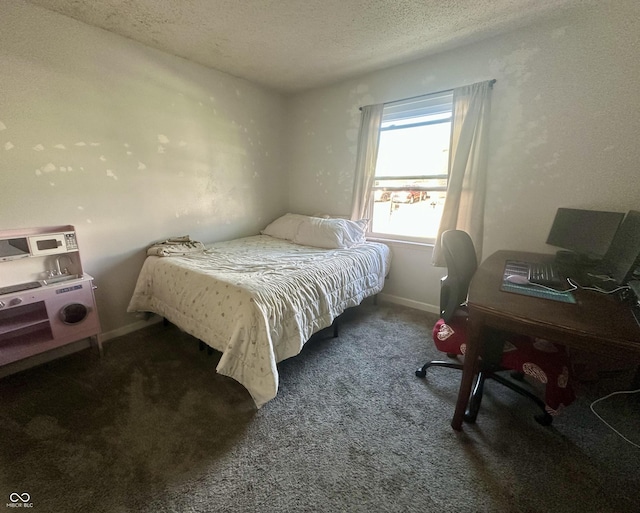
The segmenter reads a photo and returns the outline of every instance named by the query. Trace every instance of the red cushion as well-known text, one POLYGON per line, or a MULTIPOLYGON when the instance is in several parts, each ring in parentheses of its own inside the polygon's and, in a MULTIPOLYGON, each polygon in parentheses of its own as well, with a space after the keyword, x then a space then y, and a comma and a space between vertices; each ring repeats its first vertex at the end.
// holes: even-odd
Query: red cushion
POLYGON ((501 363, 503 367, 521 372, 534 378, 545 385, 545 402, 547 411, 552 415, 557 414, 563 406, 567 406, 575 400, 575 394, 569 382, 570 378, 569 371, 569 360, 564 347, 542 339, 536 339, 525 337, 514 337, 505 342, 501 363))
POLYGON ((463 316, 459 316, 452 319, 448 324, 442 319, 438 320, 433 329, 433 339, 436 346, 440 351, 449 354, 455 354, 462 355, 466 352, 467 332, 467 317, 463 316))
MULTIPOLYGON (((547 411, 552 415, 557 414, 563 406, 567 406, 576 399, 574 392, 569 382, 569 360, 564 347, 544 340, 525 336, 511 336, 505 341, 503 353, 500 364, 502 368, 521 372, 536 379, 545 385, 545 402, 547 411)), ((438 350, 448 354, 465 355, 467 340, 467 319, 465 315, 455 316, 448 324, 440 318, 433 328, 433 339, 438 350)))

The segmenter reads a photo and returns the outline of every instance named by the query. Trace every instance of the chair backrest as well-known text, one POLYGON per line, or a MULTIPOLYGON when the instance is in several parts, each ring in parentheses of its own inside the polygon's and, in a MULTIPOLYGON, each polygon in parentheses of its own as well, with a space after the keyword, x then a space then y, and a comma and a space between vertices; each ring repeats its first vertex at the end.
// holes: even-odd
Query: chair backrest
POLYGON ((441 317, 446 321, 450 321, 454 314, 467 299, 468 291, 471 280, 477 268, 477 259, 474 244, 470 237, 466 232, 459 230, 447 230, 442 235, 442 248, 447 268, 447 275, 441 280, 440 303, 441 317))

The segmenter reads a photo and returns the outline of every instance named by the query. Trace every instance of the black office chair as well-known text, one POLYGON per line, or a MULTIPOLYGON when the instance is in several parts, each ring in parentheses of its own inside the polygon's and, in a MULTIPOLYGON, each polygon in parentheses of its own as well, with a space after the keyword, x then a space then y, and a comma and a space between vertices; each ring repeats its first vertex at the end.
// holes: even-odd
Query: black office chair
MULTIPOLYGON (((468 422, 475 422, 481 404, 485 380, 491 379, 532 400, 542 412, 534 417, 540 425, 551 425, 552 418, 544 401, 516 382, 524 380, 524 372, 539 378, 553 378, 555 382, 547 381, 547 389, 551 383, 553 389, 546 393, 548 401, 550 394, 554 405, 559 401, 566 406, 574 399, 573 391, 568 384, 568 360, 564 348, 523 336, 512 336, 496 332, 488 332, 485 336, 483 353, 478 374, 464 418, 468 422), (510 370, 513 380, 496 373, 510 370), (545 346, 543 351, 537 350, 533 345, 545 346)), ((465 231, 451 230, 442 233, 442 247, 447 267, 447 275, 441 281, 440 301, 441 317, 433 328, 434 342, 439 350, 454 358, 465 353, 466 347, 468 314, 465 305, 471 280, 477 268, 477 260, 473 242, 465 231)), ((429 367, 436 366, 463 370, 463 364, 459 362, 435 360, 426 363, 414 373, 423 379, 429 367)))

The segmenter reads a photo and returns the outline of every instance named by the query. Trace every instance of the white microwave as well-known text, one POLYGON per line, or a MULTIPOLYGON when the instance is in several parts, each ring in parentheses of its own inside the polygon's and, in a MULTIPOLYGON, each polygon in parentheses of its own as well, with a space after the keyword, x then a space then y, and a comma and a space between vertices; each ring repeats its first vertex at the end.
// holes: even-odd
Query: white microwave
POLYGON ((24 257, 37 257, 65 253, 78 250, 76 235, 73 230, 64 232, 22 236, 0 239, 0 261, 11 260, 24 257))
POLYGON ((43 256, 64 253, 71 251, 76 251, 78 248, 75 232, 64 232, 60 233, 53 233, 30 236, 28 237, 30 252, 31 256, 43 256))

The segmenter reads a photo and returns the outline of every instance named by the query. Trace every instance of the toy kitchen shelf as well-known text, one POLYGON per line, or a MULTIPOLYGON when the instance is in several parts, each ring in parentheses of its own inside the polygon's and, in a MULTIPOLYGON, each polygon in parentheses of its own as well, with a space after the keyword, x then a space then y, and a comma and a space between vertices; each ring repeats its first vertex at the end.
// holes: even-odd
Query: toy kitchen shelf
POLYGON ((4 366, 89 337, 102 354, 99 319, 95 301, 93 277, 83 273, 74 226, 67 225, 32 229, 0 231, 0 366, 4 366))

